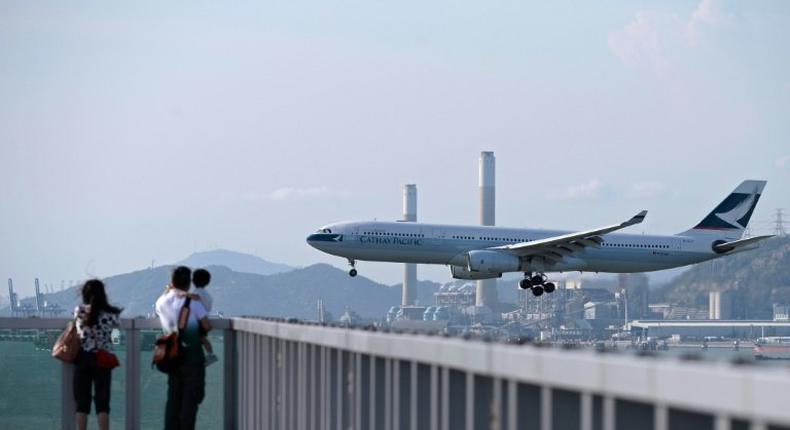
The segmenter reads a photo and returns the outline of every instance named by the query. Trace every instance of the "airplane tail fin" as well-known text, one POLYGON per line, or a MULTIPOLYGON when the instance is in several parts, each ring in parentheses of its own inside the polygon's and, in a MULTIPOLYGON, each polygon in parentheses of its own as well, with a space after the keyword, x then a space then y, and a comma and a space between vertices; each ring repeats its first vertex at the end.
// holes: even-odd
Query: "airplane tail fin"
POLYGON ((681 234, 684 235, 715 234, 724 236, 740 238, 745 230, 766 184, 765 180, 745 180, 699 223, 691 229, 681 234))

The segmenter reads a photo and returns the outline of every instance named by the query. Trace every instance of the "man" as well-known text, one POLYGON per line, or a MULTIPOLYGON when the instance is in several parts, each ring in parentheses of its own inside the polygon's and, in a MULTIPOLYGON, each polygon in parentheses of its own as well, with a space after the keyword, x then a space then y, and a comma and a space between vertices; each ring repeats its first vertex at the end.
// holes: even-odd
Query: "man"
MULTIPOLYGON (((168 392, 165 415, 165 430, 193 430, 195 425, 198 407, 205 395, 205 358, 200 338, 199 326, 207 332, 211 330, 206 309, 199 301, 192 300, 189 307, 190 312, 186 327, 179 335, 182 361, 168 376, 168 392)), ((173 271, 170 285, 156 303, 156 310, 165 333, 178 332, 178 317, 187 297, 186 293, 189 289, 191 281, 191 271, 188 267, 180 266, 173 271)))

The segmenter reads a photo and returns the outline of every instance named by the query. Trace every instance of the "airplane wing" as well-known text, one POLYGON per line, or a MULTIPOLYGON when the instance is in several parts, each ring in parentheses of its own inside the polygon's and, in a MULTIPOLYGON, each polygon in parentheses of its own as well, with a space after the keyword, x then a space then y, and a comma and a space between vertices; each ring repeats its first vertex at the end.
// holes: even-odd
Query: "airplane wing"
POLYGON ((559 261, 564 257, 578 251, 582 251, 584 248, 592 246, 597 247, 603 242, 602 235, 628 227, 642 222, 646 216, 647 211, 643 210, 628 220, 622 223, 585 231, 573 233, 532 241, 506 245, 489 248, 503 251, 521 256, 535 256, 540 255, 550 260, 559 261))
POLYGON ((765 235, 763 236, 758 236, 727 242, 720 243, 713 246, 715 252, 724 253, 737 250, 753 249, 749 246, 755 244, 758 242, 768 238, 775 237, 772 235, 765 235))

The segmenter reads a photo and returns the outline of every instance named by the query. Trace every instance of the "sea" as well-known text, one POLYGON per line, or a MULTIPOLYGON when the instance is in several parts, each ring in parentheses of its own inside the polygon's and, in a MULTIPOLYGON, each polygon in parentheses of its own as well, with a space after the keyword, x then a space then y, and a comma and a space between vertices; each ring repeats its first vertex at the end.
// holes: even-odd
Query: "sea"
MULTIPOLYGON (((52 358, 49 350, 37 347, 34 341, 0 341, 0 428, 20 430, 61 429, 61 390, 62 372, 65 367, 60 361, 52 358)), ((141 429, 163 429, 167 388, 167 376, 150 367, 152 351, 141 351, 141 429)), ((218 429, 223 427, 223 344, 221 335, 211 337, 214 350, 220 361, 208 367, 206 375, 206 396, 199 409, 197 424, 197 429, 218 429)), ((122 345, 115 349, 122 366, 112 371, 111 407, 110 416, 111 428, 120 429, 125 428, 125 350, 122 345)), ((95 412, 92 404, 92 411, 88 428, 97 428, 95 421, 95 412)))

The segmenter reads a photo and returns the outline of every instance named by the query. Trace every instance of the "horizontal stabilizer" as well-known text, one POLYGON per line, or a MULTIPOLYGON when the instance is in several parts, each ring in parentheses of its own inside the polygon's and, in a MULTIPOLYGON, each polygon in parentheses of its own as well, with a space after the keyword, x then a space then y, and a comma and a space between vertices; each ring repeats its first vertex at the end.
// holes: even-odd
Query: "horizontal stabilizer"
POLYGON ((764 235, 762 236, 757 236, 728 242, 724 242, 713 245, 713 250, 718 253, 724 253, 732 251, 738 249, 747 247, 765 239, 770 238, 775 236, 771 235, 764 235))

